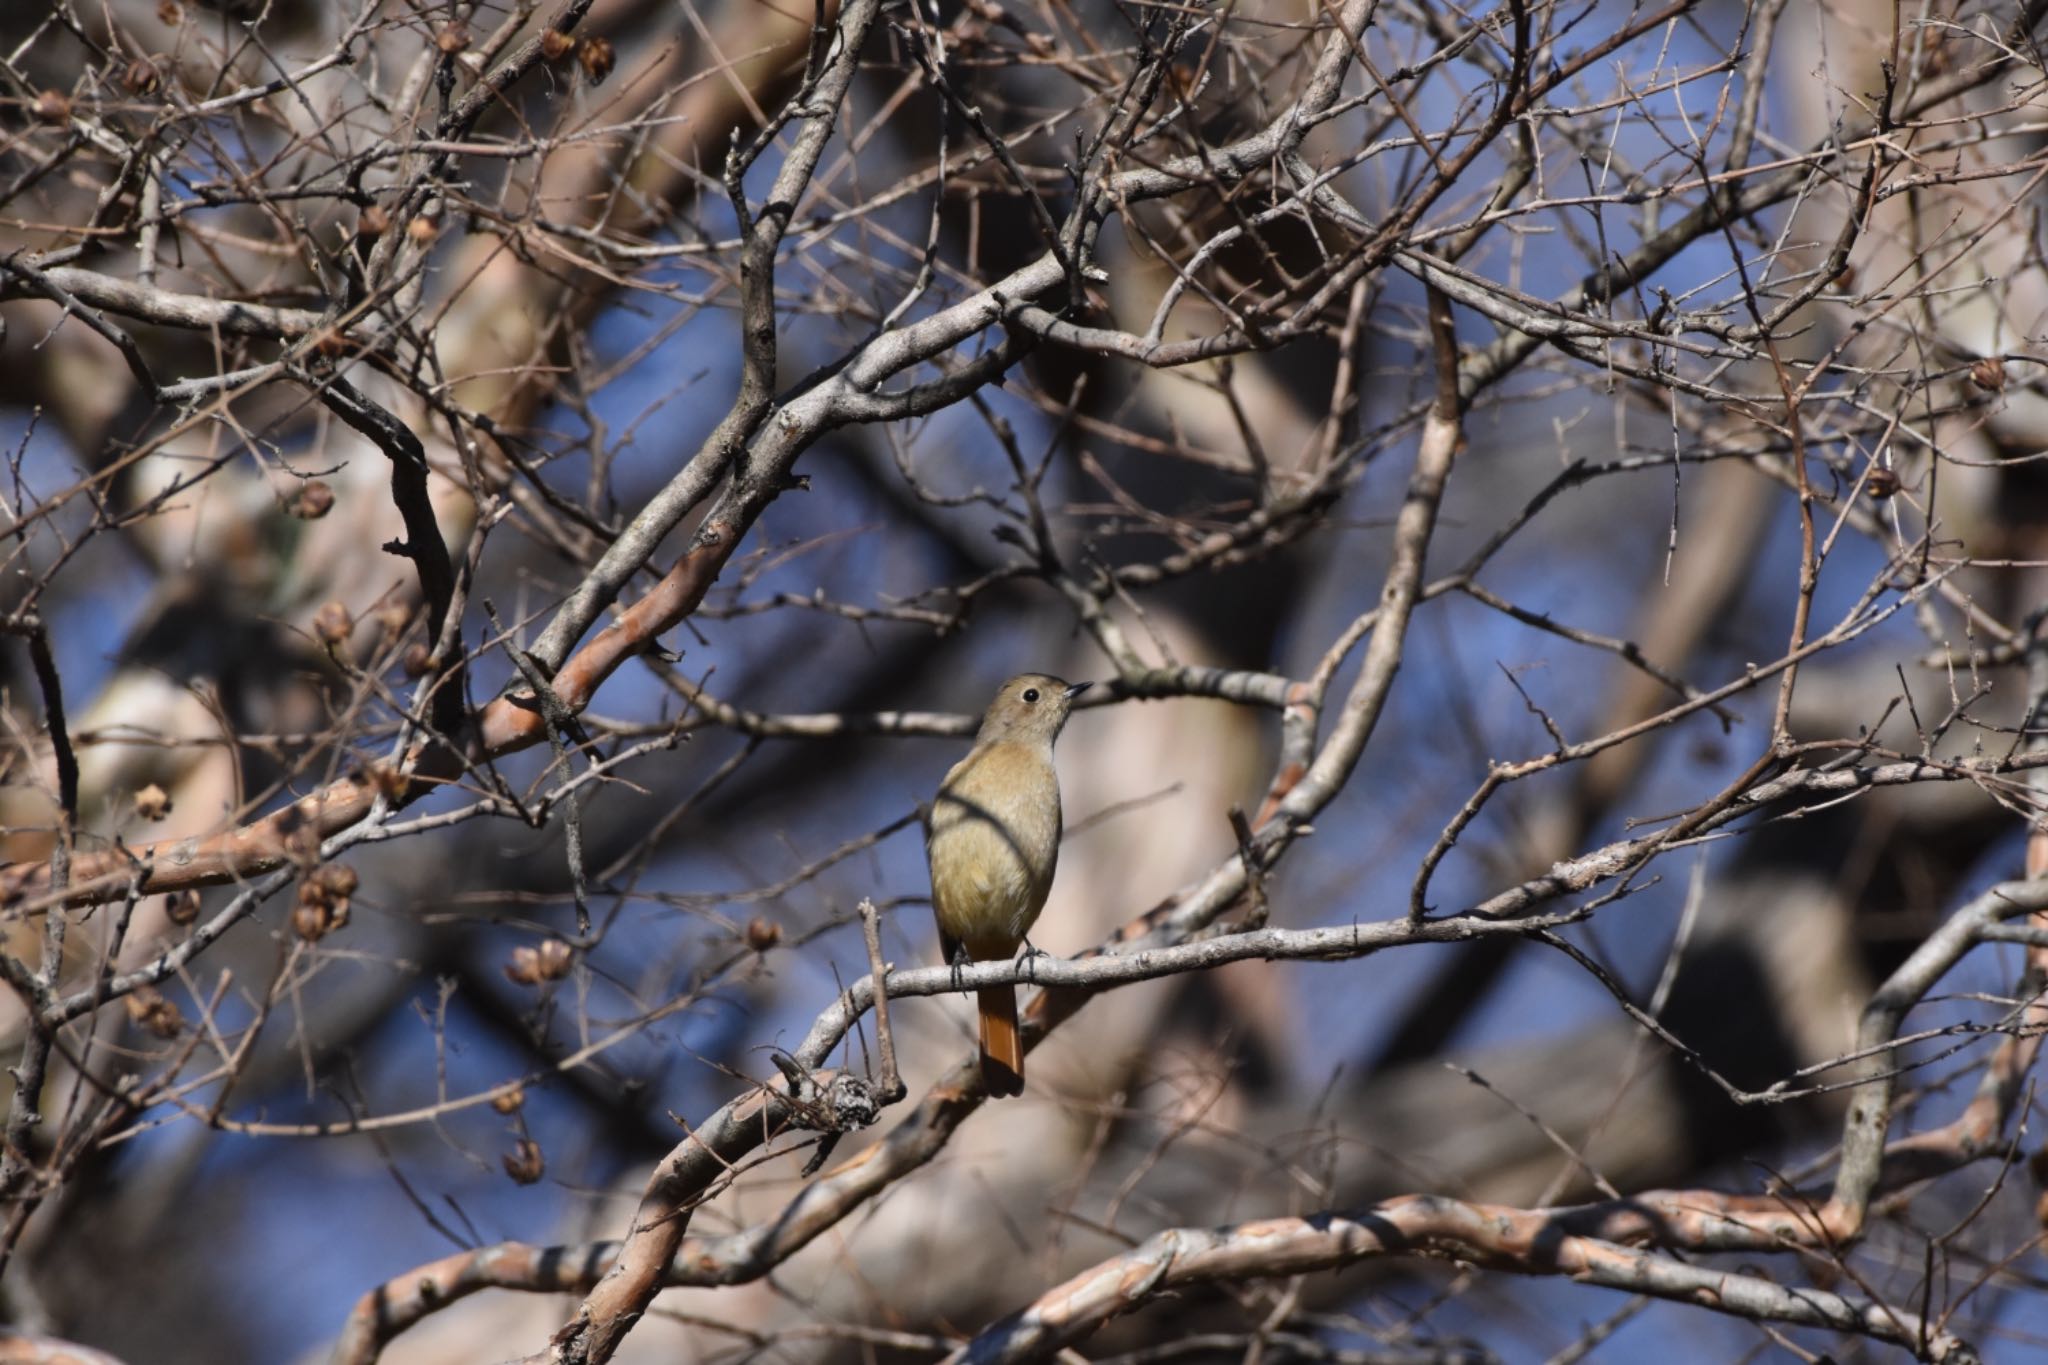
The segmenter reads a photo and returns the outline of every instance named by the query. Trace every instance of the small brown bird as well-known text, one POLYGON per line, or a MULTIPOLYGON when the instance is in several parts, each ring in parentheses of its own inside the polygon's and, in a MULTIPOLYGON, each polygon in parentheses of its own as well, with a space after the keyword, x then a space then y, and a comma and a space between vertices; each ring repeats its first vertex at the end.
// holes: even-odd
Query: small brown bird
MULTIPOLYGON (((1076 698, 1091 684, 1072 684, 1045 674, 1024 674, 1004 682, 989 707, 971 752, 947 773, 934 804, 926 836, 934 908, 946 961, 957 964, 970 960, 1005 960, 1013 956, 1043 908, 1054 878, 1062 827, 1059 789, 1052 749, 1076 698)), ((987 1088, 994 1097, 1019 1094, 1023 1087, 1023 1060, 1014 987, 1006 984, 978 990, 980 1063, 987 1088)))

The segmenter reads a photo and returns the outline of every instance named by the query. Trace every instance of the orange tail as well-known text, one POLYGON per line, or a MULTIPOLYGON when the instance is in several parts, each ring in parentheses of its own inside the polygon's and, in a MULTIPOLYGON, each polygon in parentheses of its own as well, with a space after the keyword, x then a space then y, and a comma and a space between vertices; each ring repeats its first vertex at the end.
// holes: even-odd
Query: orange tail
POLYGON ((985 1085, 992 1097, 1015 1096, 1023 1091, 1023 1051, 1020 1038, 1014 985, 1000 985, 978 989, 980 1061, 985 1085))

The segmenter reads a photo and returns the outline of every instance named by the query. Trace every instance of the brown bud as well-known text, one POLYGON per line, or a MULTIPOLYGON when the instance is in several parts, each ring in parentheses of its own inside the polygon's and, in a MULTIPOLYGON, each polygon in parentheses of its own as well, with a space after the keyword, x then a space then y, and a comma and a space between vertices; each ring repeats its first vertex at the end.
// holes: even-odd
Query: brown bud
POLYGON ((515 1145, 513 1150, 502 1157, 504 1168, 513 1181, 521 1185, 530 1185, 540 1180, 545 1172, 545 1160, 540 1146, 533 1139, 522 1137, 515 1145))
POLYGON ((324 863, 314 870, 302 883, 303 891, 314 892, 331 903, 343 902, 353 895, 359 885, 359 875, 348 865, 337 863, 324 863))
POLYGON ((1969 377, 1972 384, 1985 392, 2000 392, 2005 387, 2007 379, 2006 367, 2001 357, 1992 356, 1980 359, 1970 366, 1969 377))
POLYGON ((293 930, 298 937, 308 943, 316 942, 346 926, 350 917, 350 907, 346 901, 336 904, 303 901, 294 907, 291 919, 293 930))
POLYGON ((303 877, 298 890, 298 902, 292 914, 293 931, 305 942, 316 942, 346 925, 350 917, 350 898, 359 884, 357 874, 345 864, 324 863, 303 877))
POLYGON ((45 123, 60 124, 67 122, 71 118, 72 108, 70 99, 59 91, 46 90, 37 95, 32 105, 32 110, 36 118, 45 123))
POLYGON ((184 14, 182 6, 175 0, 160 0, 156 12, 158 20, 165 25, 175 27, 183 22, 184 14))
POLYGON ((398 767, 384 760, 378 760, 369 764, 366 770, 366 776, 372 788, 388 800, 396 800, 403 796, 409 785, 406 776, 398 767))
POLYGON ((144 985, 129 993, 124 999, 124 1006, 132 1022, 158 1038, 169 1039, 177 1037, 183 1026, 181 1013, 176 1005, 155 988, 144 985))
POLYGON ((158 821, 167 817, 173 809, 172 799, 166 791, 154 782, 134 792, 134 807, 137 817, 147 821, 158 821))
POLYGON ((549 28, 542 33, 540 41, 540 49, 544 58, 551 62, 559 61, 570 53, 575 47, 575 40, 571 35, 555 28, 549 28))
POLYGON ((402 658, 401 666, 407 677, 417 679, 432 671, 434 664, 431 650, 423 643, 416 642, 408 647, 402 658))
POLYGON ((1898 474, 1890 468, 1879 466, 1872 468, 1866 477, 1865 488, 1871 498, 1882 501, 1890 498, 1898 492, 1901 484, 1898 474))
POLYGON ((614 70, 616 60, 614 49, 608 40, 600 36, 593 36, 583 40, 578 49, 577 58, 586 76, 593 85, 602 84, 614 70))
POLYGON ((173 925, 188 926, 196 922, 201 910, 201 894, 196 890, 188 889, 168 894, 165 903, 166 916, 173 925))
POLYGON ((302 484, 289 500, 288 511, 293 517, 303 520, 315 520, 325 516, 333 507, 335 500, 334 490, 324 480, 312 479, 302 484))
POLYGON ((422 216, 412 219, 407 226, 407 235, 411 240, 420 245, 431 243, 439 234, 439 225, 434 219, 422 216))
POLYGON ((546 981, 559 980, 568 973, 573 960, 573 954, 568 944, 558 939, 549 939, 536 947, 523 945, 513 949, 508 963, 504 969, 506 976, 516 984, 536 986, 546 981))
POLYGON ((780 926, 762 917, 757 916, 751 919, 746 927, 745 935, 748 946, 756 952, 764 952, 778 944, 782 936, 780 926))
POLYGON ((444 54, 452 55, 462 52, 470 46, 472 39, 471 33, 467 25, 458 20, 449 22, 438 31, 435 38, 435 47, 444 54))
POLYGON ((335 358, 344 354, 347 349, 347 340, 345 336, 333 328, 322 328, 311 336, 310 341, 311 348, 324 357, 335 358))
POLYGON ((136 57, 125 69, 122 79, 123 87, 132 94, 146 94, 159 90, 162 80, 162 72, 155 57, 136 57))
POLYGON ((337 648, 346 644, 353 631, 353 622, 346 607, 338 601, 329 601, 316 611, 312 624, 315 636, 326 645, 337 648))
POLYGON ((502 1115, 509 1115, 521 1109, 526 1101, 523 1086, 516 1086, 511 1089, 494 1097, 490 1102, 492 1109, 502 1115))
POLYGON ((358 217, 357 228, 358 235, 365 238, 378 238, 389 229, 391 220, 388 211, 378 204, 372 204, 362 210, 358 217))
POLYGON ((412 618, 411 609, 402 602, 390 601, 378 609, 375 619, 387 637, 394 639, 406 629, 412 618))
POLYGON ((1838 291, 1846 292, 1853 288, 1857 275, 1855 267, 1849 263, 1845 263, 1832 278, 1831 282, 1838 291))

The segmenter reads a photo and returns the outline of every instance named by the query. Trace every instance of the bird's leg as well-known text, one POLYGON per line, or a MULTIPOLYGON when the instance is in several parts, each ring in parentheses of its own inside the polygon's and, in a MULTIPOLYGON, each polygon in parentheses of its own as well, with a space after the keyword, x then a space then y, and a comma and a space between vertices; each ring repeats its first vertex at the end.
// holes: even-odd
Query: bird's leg
POLYGON ((961 976, 963 969, 973 961, 963 942, 956 942, 952 946, 949 962, 952 975, 951 985, 955 991, 963 989, 961 976))
MULTIPOLYGON (((1033 945, 1027 936, 1022 939, 1023 947, 1023 961, 1028 965, 1033 964, 1037 959, 1050 958, 1052 954, 1033 945)), ((1036 983, 1035 970, 1027 970, 1027 978, 1036 983)))

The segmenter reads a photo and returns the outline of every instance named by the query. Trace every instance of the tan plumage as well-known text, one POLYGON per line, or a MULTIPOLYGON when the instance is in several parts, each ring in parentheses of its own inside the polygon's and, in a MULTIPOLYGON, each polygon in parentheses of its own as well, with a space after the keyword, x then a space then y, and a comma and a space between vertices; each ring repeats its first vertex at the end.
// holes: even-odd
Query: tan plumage
MULTIPOLYGON (((1089 684, 1070 685, 1050 675, 1027 674, 1005 681, 989 707, 972 751, 947 773, 934 804, 926 836, 935 911, 945 960, 1002 960, 1012 957, 1042 910, 1054 878, 1062 827, 1058 782, 1052 748, 1075 699, 1089 684)), ((1024 1068, 1013 986, 1003 985, 978 991, 982 1070, 991 1095, 1021 1093, 1024 1068)))

